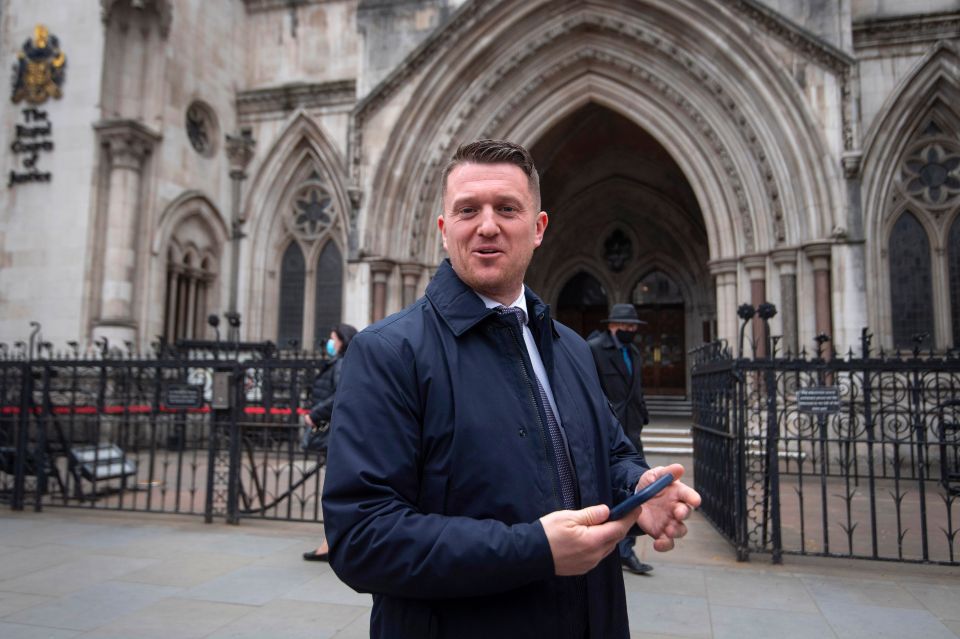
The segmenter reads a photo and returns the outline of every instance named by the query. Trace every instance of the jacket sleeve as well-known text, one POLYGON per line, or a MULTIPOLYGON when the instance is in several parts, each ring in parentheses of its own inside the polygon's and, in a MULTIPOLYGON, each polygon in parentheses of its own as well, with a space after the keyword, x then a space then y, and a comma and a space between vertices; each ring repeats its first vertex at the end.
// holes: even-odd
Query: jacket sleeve
POLYGON ((420 406, 421 383, 412 352, 402 353, 378 333, 366 331, 355 337, 344 361, 341 385, 337 395, 322 504, 332 567, 338 576, 355 590, 411 598, 443 598, 479 596, 506 591, 554 575, 554 566, 547 538, 539 521, 510 525, 498 521, 420 512, 417 505, 422 490, 432 488, 427 484, 444 478, 422 478, 421 437, 423 422, 420 406))

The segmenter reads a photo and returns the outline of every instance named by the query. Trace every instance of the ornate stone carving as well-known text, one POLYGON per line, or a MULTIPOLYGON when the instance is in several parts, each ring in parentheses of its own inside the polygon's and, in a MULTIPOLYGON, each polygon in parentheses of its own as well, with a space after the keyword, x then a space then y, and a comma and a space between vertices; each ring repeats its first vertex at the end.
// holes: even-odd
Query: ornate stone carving
MULTIPOLYGON (((458 10, 446 25, 432 34, 385 79, 356 105, 350 133, 350 174, 357 180, 362 162, 362 132, 364 123, 422 68, 433 56, 442 57, 486 16, 512 0, 486 0, 482 2, 468 2, 458 10)), ((787 44, 804 56, 841 76, 845 107, 843 116, 844 144, 846 150, 854 149, 852 105, 849 71, 856 64, 856 60, 841 50, 798 27, 776 13, 753 0, 718 0, 739 16, 750 21, 769 35, 787 44)), ((632 30, 638 36, 641 31, 634 25, 627 25, 607 17, 608 24, 620 26, 624 31, 632 30)), ((280 0, 246 0, 250 4, 275 2, 280 0)), ((529 44, 523 52, 532 49, 529 44)), ((490 83, 486 83, 486 88, 490 90, 490 83)), ((680 52, 674 46, 673 52, 680 52)))
POLYGON ((225 139, 225 150, 230 166, 230 170, 231 178, 237 172, 243 175, 253 156, 256 143, 252 136, 252 132, 250 128, 245 128, 236 134, 226 134, 225 139))
POLYGON ((107 149, 112 167, 139 171, 146 156, 152 152, 154 146, 162 138, 159 134, 152 131, 139 122, 132 120, 114 120, 101 122, 94 125, 98 133, 101 144, 107 149))
POLYGON ((260 88, 239 92, 236 101, 238 113, 241 118, 250 118, 257 115, 289 112, 299 108, 308 109, 333 106, 352 105, 356 100, 356 81, 352 79, 318 83, 295 83, 274 87, 260 88))
POLYGON ((859 49, 871 47, 887 47, 899 45, 929 44, 942 40, 956 39, 960 29, 960 11, 934 13, 932 14, 876 19, 854 23, 852 27, 854 48, 859 49))
MULTIPOLYGON (((159 18, 159 26, 161 35, 165 38, 168 36, 173 17, 173 9, 170 0, 129 0, 130 6, 135 9, 142 10, 152 7, 156 12, 159 18)), ((116 5, 124 0, 101 0, 101 19, 104 24, 108 24, 112 11, 116 5)))

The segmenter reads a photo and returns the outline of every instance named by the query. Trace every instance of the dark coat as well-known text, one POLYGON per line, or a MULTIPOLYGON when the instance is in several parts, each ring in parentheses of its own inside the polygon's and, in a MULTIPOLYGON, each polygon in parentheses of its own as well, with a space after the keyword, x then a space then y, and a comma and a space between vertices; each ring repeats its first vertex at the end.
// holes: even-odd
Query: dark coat
MULTIPOLYGON (((366 329, 356 337, 346 357, 334 411, 333 432, 322 502, 332 568, 343 581, 358 591, 374 593, 371 638, 568 637, 578 579, 556 577, 549 545, 538 518, 562 507, 544 415, 533 398, 535 381, 526 372, 532 370, 518 326, 485 306, 444 261, 422 298, 405 310, 366 329)), ((548 307, 527 288, 530 324, 549 376, 575 468, 580 501, 584 505, 617 503, 631 494, 645 466, 621 431, 602 393, 588 346, 576 333, 550 319, 548 307)), ((619 556, 613 552, 586 576, 591 638, 626 638, 629 630, 619 556)))
POLYGON ((339 355, 325 363, 322 369, 315 377, 311 392, 311 399, 312 405, 309 416, 315 425, 321 422, 330 422, 337 388, 339 384, 343 360, 339 355))
POLYGON ((634 344, 629 345, 633 363, 633 375, 629 374, 622 355, 609 331, 605 330, 602 334, 594 337, 588 342, 592 353, 604 392, 611 403, 622 426, 628 437, 641 452, 641 428, 650 421, 642 387, 642 355, 634 344))

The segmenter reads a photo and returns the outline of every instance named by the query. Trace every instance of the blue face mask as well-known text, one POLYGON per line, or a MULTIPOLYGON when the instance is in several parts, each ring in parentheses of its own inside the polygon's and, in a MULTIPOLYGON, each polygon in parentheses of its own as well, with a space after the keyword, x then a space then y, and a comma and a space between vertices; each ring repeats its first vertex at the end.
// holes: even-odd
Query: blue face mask
POLYGON ((326 350, 327 354, 331 357, 336 357, 337 353, 336 347, 333 339, 328 339, 326 343, 326 350))

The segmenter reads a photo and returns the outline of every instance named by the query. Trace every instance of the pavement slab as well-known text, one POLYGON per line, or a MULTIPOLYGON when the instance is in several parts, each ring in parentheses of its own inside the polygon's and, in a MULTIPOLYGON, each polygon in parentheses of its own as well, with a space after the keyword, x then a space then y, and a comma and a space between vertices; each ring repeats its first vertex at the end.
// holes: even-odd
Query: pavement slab
MULTIPOLYGON (((321 524, 243 519, 241 525, 205 524, 200 517, 129 513, 113 513, 49 508, 42 513, 0 511, 0 636, 4 639, 75 639, 211 639, 267 637, 274 639, 360 639, 368 636, 371 596, 357 593, 340 581, 326 562, 304 562, 300 555, 323 539, 321 524)), ((655 568, 649 576, 623 573, 632 639, 702 638, 775 639, 887 637, 960 638, 960 568, 786 555, 782 565, 771 565, 769 556, 753 555, 750 562, 737 562, 732 547, 697 513, 689 521, 690 534, 670 553, 654 552, 647 537, 638 538, 637 553, 655 568)))

